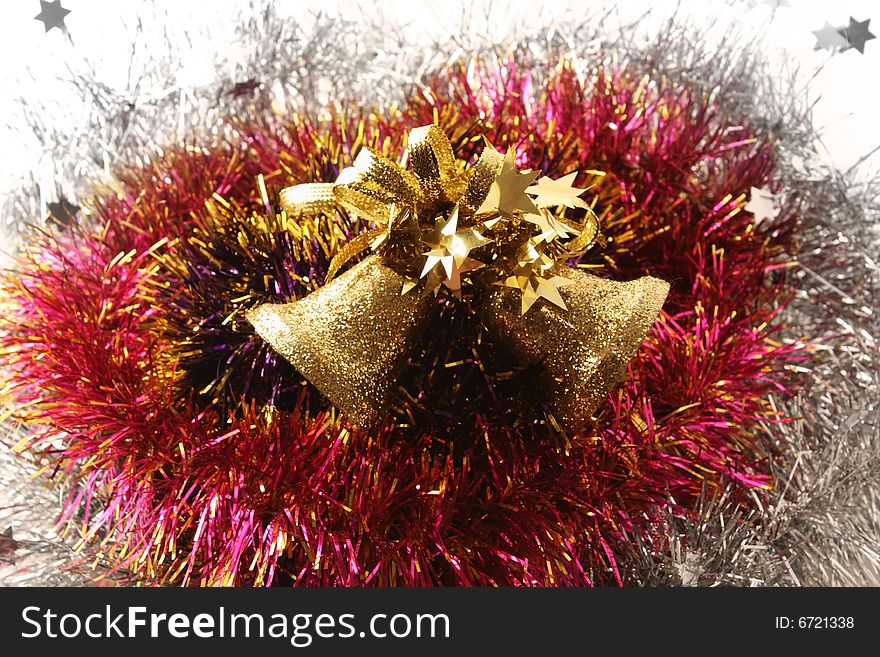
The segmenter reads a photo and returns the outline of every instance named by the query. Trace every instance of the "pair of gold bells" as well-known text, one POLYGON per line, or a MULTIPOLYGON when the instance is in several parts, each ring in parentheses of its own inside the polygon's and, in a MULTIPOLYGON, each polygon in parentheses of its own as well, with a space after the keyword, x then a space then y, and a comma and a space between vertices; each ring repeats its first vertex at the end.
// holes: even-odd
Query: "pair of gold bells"
MULTIPOLYGON (((487 145, 476 164, 469 169, 455 159, 446 135, 434 125, 410 131, 407 154, 412 172, 364 147, 351 168, 342 171, 336 183, 299 185, 281 191, 282 206, 290 216, 306 217, 343 208, 378 225, 346 250, 345 259, 352 258, 370 244, 377 251, 306 297, 289 303, 258 305, 245 315, 260 335, 356 425, 369 427, 382 418, 404 364, 422 335, 436 319, 437 300, 425 290, 443 283, 457 292, 463 274, 494 263, 478 263, 467 250, 458 252, 437 244, 438 231, 423 225, 422 235, 435 234, 415 269, 409 271, 394 260, 393 223, 395 208, 408 207, 415 217, 430 217, 434 207, 453 204, 470 222, 469 233, 477 247, 493 241, 494 257, 513 248, 539 253, 534 259, 518 262, 516 272, 500 272, 498 285, 487 285, 476 297, 479 317, 488 331, 524 365, 538 364, 549 410, 567 432, 578 433, 627 367, 659 313, 670 287, 667 282, 648 276, 626 282, 606 280, 550 260, 542 253, 547 243, 577 229, 563 229, 548 237, 547 226, 562 226, 541 203, 541 192, 559 182, 546 179, 527 189, 538 173, 517 171, 511 150, 505 157, 487 145), (541 234, 513 246, 500 242, 511 230, 499 230, 498 222, 536 228, 541 234), (540 297, 550 281, 552 296, 540 297), (525 192, 536 195, 537 206, 525 192)), ((574 206, 556 192, 545 199, 574 206)), ((458 235, 454 220, 452 226, 446 246, 458 235)), ((331 264, 331 274, 340 267, 339 260, 331 264)))

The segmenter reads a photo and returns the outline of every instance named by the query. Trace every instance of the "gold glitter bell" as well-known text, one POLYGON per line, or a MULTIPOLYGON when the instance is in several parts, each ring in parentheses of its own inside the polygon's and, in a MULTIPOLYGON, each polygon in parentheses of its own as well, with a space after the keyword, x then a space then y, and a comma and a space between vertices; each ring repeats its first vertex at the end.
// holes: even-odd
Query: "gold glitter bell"
POLYGON ((383 264, 377 256, 371 256, 316 291, 299 300, 284 304, 264 304, 249 311, 247 317, 259 335, 286 359, 357 425, 370 426, 377 420, 387 404, 388 395, 396 381, 405 359, 431 319, 432 296, 413 294, 400 295, 405 278, 383 264))
POLYGON ((660 311, 669 290, 669 283, 649 276, 626 282, 607 280, 564 266, 557 266, 553 272, 573 282, 558 289, 569 310, 544 302, 536 303, 526 314, 521 311, 521 292, 509 287, 495 286, 489 293, 482 310, 484 324, 525 364, 541 362, 546 374, 546 398, 555 418, 572 434, 580 431, 611 388, 626 371, 628 363, 638 349, 660 311))

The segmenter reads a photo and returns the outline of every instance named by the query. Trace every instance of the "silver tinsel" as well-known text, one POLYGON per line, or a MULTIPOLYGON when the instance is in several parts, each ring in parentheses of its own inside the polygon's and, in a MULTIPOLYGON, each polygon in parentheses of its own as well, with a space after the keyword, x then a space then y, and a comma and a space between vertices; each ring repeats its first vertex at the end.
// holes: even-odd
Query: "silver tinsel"
MULTIPOLYGON (((354 98, 366 105, 393 105, 430 70, 471 55, 490 57, 510 53, 548 62, 564 52, 594 63, 615 57, 709 90, 717 101, 772 135, 778 144, 780 185, 788 203, 798 205, 800 265, 790 276, 797 297, 784 311, 791 338, 818 338, 806 382, 794 399, 771 398, 773 405, 800 419, 792 424, 766 424, 767 439, 783 446, 786 456, 774 464, 777 485, 767 503, 746 515, 724 496, 705 497, 687 523, 669 512, 665 522, 669 550, 634 543, 621 560, 633 585, 880 585, 880 183, 857 170, 841 172, 822 162, 805 89, 798 87, 796 71, 781 71, 763 54, 761 38, 730 24, 723 37, 712 41, 688 17, 670 9, 623 19, 616 11, 562 6, 468 4, 459 14, 438 8, 426 25, 406 23, 392 6, 343 2, 344 10, 323 13, 300 8, 299 20, 280 15, 271 4, 224 7, 230 11, 207 25, 170 25, 165 18, 165 6, 139 7, 133 25, 128 84, 113 87, 101 83, 89 62, 69 63, 62 90, 49 99, 27 97, 8 123, 37 142, 50 163, 54 190, 32 173, 6 196, 3 210, 8 241, 14 244, 23 223, 38 223, 48 201, 86 199, 93 183, 111 180, 113 167, 150 157, 150 149, 191 135, 203 140, 221 139, 224 115, 271 111, 272 106, 321 107, 332 99, 354 98), (212 75, 193 83, 179 74, 183 51, 210 50, 212 75), (233 36, 230 49, 216 48, 216 33, 221 27, 233 36), (649 32, 640 27, 666 11, 669 20, 649 32)), ((63 534, 54 525, 64 492, 35 472, 39 464, 10 452, 19 432, 12 426, 6 433, 0 450, 0 534, 10 526, 9 538, 0 537, 0 584, 89 584, 107 573, 86 547, 77 545, 75 527, 63 534)))

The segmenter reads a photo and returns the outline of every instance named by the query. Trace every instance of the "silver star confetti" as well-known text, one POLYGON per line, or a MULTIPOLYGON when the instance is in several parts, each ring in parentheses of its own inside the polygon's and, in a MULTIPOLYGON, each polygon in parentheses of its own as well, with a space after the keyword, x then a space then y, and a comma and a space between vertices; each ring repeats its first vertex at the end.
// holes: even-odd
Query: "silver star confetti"
POLYGON ((838 49, 845 49, 848 45, 847 40, 841 33, 842 27, 835 27, 826 21, 824 26, 819 30, 812 31, 817 39, 814 50, 824 49, 834 53, 838 49))
POLYGON ((61 6, 60 0, 54 0, 48 3, 44 0, 40 0, 41 9, 39 14, 35 16, 35 20, 41 21, 44 24, 45 32, 49 32, 51 29, 56 28, 66 33, 67 29, 64 20, 71 11, 61 6))
POLYGON ((772 219, 778 214, 779 210, 777 203, 777 197, 765 187, 759 188, 751 187, 750 199, 747 205, 744 207, 745 211, 752 213, 755 217, 755 224, 759 223, 765 220, 772 219))
POLYGON ((847 50, 853 48, 862 54, 864 54, 865 43, 877 37, 868 31, 868 27, 870 19, 860 22, 850 17, 848 26, 844 28, 839 29, 840 34, 844 37, 846 44, 843 50, 847 50))

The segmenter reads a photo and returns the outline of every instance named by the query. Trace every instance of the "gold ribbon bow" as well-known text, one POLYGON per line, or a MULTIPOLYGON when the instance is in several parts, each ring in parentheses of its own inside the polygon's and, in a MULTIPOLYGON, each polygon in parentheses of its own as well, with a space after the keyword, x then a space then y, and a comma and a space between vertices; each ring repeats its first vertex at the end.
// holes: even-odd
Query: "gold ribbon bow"
POLYGON ((460 298, 463 289, 478 289, 477 302, 484 325, 525 363, 540 361, 545 370, 549 404, 560 424, 573 433, 581 429, 634 354, 660 310, 669 285, 650 276, 624 283, 604 280, 561 264, 601 240, 596 216, 580 196, 587 190, 573 187, 576 172, 555 180, 517 167, 514 148, 503 154, 487 144, 472 168, 456 158, 447 136, 435 125, 412 129, 404 158, 411 170, 366 147, 360 151, 351 167, 343 170, 335 183, 295 185, 280 192, 282 208, 292 217, 304 217, 344 209, 376 225, 344 245, 331 261, 325 286, 300 300, 285 304, 263 304, 246 315, 259 334, 356 423, 369 426, 380 417, 404 361, 432 317, 433 298, 442 286, 460 298), (369 247, 375 253, 337 277, 337 272, 369 247), (566 217, 567 210, 585 210, 580 223, 566 217))

